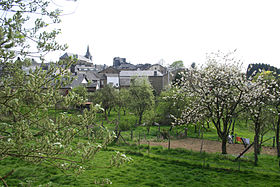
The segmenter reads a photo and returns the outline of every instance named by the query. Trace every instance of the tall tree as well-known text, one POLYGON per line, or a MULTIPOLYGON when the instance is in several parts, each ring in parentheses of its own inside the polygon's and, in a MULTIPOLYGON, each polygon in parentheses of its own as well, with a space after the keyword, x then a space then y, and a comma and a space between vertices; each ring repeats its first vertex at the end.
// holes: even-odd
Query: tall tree
POLYGON ((241 105, 244 100, 244 94, 246 91, 246 76, 241 71, 240 61, 235 57, 234 53, 225 53, 219 52, 217 53, 212 53, 207 56, 206 66, 199 69, 191 69, 183 74, 180 82, 176 85, 177 91, 174 96, 183 95, 190 103, 185 105, 186 107, 178 121, 183 124, 187 124, 193 122, 203 121, 207 118, 213 123, 216 128, 218 136, 222 139, 222 154, 227 154, 226 148, 227 138, 233 121, 233 118, 237 116, 241 109, 241 105))
POLYGON ((169 67, 170 68, 174 70, 181 69, 179 68, 184 68, 184 64, 183 61, 179 60, 181 61, 176 61, 172 63, 169 67))
POLYGON ((154 98, 153 91, 152 87, 150 83, 146 77, 136 77, 133 81, 132 79, 131 85, 129 89, 130 95, 131 100, 129 101, 130 103, 130 107, 131 109, 139 119, 138 120, 138 124, 141 124, 142 122, 142 118, 145 111, 152 109, 152 108, 154 105, 154 98))

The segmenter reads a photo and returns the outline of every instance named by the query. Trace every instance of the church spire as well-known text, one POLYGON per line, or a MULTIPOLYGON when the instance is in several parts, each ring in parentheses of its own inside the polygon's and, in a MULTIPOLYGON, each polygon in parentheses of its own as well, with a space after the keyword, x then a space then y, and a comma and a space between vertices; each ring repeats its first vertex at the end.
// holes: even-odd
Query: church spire
POLYGON ((87 51, 85 57, 91 60, 92 62, 92 55, 90 53, 89 48, 89 44, 87 47, 87 51))

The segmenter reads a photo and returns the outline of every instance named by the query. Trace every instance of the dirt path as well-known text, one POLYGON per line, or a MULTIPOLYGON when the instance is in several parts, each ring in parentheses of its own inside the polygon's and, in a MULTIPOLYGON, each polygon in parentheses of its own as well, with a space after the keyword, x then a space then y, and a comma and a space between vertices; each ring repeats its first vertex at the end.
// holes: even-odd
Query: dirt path
MULTIPOLYGON (((188 150, 199 151, 200 151, 201 145, 201 139, 191 138, 185 138, 187 139, 171 140, 170 147, 173 148, 184 148, 188 150)), ((221 142, 217 141, 208 140, 204 140, 203 147, 203 151, 210 153, 216 153, 216 152, 220 153, 221 151, 221 142)), ((228 154, 237 155, 242 152, 245 148, 242 144, 227 144, 227 152, 228 154)), ((276 148, 268 147, 262 147, 262 149, 261 153, 263 154, 276 155, 276 148)), ((150 142, 151 147, 152 146, 161 146, 168 147, 168 143, 167 141, 165 142, 150 142)), ((251 147, 249 151, 246 153, 250 152, 253 152, 253 147, 251 147)), ((146 142, 141 142, 146 144, 148 143, 146 142)))

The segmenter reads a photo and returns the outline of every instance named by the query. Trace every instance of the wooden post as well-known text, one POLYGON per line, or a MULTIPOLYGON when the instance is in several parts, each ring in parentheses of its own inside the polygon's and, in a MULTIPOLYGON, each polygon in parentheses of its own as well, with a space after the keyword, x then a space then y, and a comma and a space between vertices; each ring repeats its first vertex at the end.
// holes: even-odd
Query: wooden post
POLYGON ((275 135, 273 138, 273 149, 275 146, 275 135))
POLYGON ((133 129, 131 129, 131 141, 133 141, 133 129))
POLYGON ((149 157, 150 149, 150 141, 148 141, 148 155, 149 157))
POLYGON ((234 161, 236 161, 245 153, 251 148, 254 143, 254 142, 251 144, 241 153, 240 154, 234 161))
POLYGON ((185 128, 185 135, 187 138, 187 134, 188 128, 185 128))
POLYGON ((141 138, 140 135, 140 131, 139 134, 139 138, 138 136, 139 145, 140 147, 140 142, 141 138))
POLYGON ((234 142, 236 145, 237 134, 235 134, 234 137, 234 142))
POLYGON ((170 131, 168 131, 168 150, 170 150, 170 131))
POLYGON ((138 142, 139 154, 140 152, 140 130, 139 133, 138 142))

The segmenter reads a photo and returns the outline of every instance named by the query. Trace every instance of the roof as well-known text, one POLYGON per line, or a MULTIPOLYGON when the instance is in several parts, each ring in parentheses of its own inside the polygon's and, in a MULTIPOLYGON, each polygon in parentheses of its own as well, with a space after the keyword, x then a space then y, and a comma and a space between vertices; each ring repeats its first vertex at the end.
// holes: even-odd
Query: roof
POLYGON ((67 52, 61 56, 60 59, 64 59, 70 57, 78 58, 76 59, 79 61, 84 61, 88 63, 92 63, 93 62, 89 59, 81 55, 74 54, 72 53, 67 52))
POLYGON ((119 75, 117 74, 104 74, 108 77, 119 77, 119 75))
POLYGON ((116 68, 120 69, 131 69, 129 70, 137 69, 135 65, 128 63, 124 63, 122 64, 116 68))
POLYGON ((111 66, 109 67, 107 67, 107 68, 100 71, 97 73, 106 73, 110 72, 111 73, 116 73, 117 74, 121 71, 111 66))
POLYGON ((85 85, 87 87, 96 87, 97 83, 92 83, 88 84, 89 80, 90 81, 86 76, 85 74, 78 74, 74 76, 74 79, 71 84, 64 87, 62 88, 71 88, 71 89, 81 85, 85 85))
POLYGON ((158 71, 121 71, 120 73, 120 77, 125 77, 140 76, 147 76, 147 77, 151 76, 155 76, 155 72, 156 72, 156 76, 163 76, 163 74, 158 71))
POLYGON ((101 76, 98 74, 92 71, 86 71, 85 74, 88 80, 100 80, 101 76))

